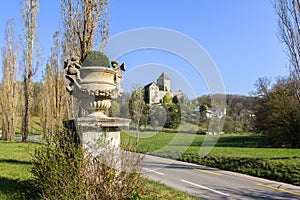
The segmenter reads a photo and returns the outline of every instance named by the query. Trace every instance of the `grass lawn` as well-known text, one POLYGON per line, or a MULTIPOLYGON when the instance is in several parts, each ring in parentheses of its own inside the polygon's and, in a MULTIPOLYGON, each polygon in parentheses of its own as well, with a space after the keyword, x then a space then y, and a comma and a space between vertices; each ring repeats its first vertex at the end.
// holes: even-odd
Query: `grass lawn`
MULTIPOLYGON (((40 145, 35 143, 7 142, 0 140, 0 199, 16 200, 19 199, 39 199, 35 191, 31 187, 30 181, 31 175, 30 171, 31 167, 31 156, 34 152, 35 148, 40 145)), ((183 192, 177 191, 171 188, 159 183, 147 180, 146 183, 145 191, 143 195, 143 199, 149 199, 147 200, 156 199, 167 199, 165 200, 182 199, 193 200, 198 199, 187 194, 183 192)))
POLYGON ((143 198, 146 200, 189 200, 199 200, 199 198, 193 197, 187 194, 176 190, 163 184, 158 183, 154 181, 148 180, 147 181, 146 186, 146 190, 144 191, 143 198))
MULTIPOLYGON (((40 118, 36 116, 32 116, 30 119, 29 135, 40 135, 42 133, 42 129, 40 125, 40 118)), ((20 137, 22 136, 21 132, 22 122, 22 118, 20 117, 16 117, 16 121, 15 136, 20 137)), ((2 124, 1 125, 1 120, 0 123, 0 128, 2 124)))
MULTIPOLYGON (((239 134, 221 135, 220 137, 212 136, 206 137, 205 135, 187 134, 164 133, 152 132, 140 132, 139 137, 140 138, 139 143, 139 151, 148 152, 152 152, 160 149, 163 147, 173 149, 188 148, 200 149, 205 139, 213 139, 217 140, 215 147, 231 147, 227 149, 239 147, 257 148, 255 147, 265 147, 266 145, 262 136, 261 135, 245 134, 239 134)), ((134 146, 135 142, 135 135, 136 135, 135 131, 127 131, 121 133, 122 143, 126 145, 134 146)))
MULTIPOLYGON (((222 156, 256 158, 260 158, 277 159, 281 158, 283 159, 300 157, 300 149, 276 148, 267 148, 265 143, 263 137, 259 135, 247 134, 232 134, 228 135, 222 135, 217 138, 217 142, 213 148, 212 147, 209 155, 214 156, 222 156)), ((166 133, 148 132, 140 132, 139 146, 137 150, 143 152, 157 153, 170 152, 178 153, 179 152, 190 154, 197 154, 201 151, 203 142, 206 136, 205 135, 185 134, 166 133)), ((129 131, 125 132, 122 132, 121 136, 123 145, 129 145, 134 146, 135 142, 135 131, 129 131)), ((210 138, 214 138, 214 136, 210 136, 210 138)))
POLYGON ((34 151, 38 144, 30 143, 9 142, 5 142, 0 140, 0 199, 36 199, 37 197, 33 191, 32 193, 29 182, 31 176, 29 171, 31 167, 31 155, 34 151))
MULTIPOLYGON (((30 126, 29 131, 30 131, 29 135, 37 135, 41 134, 42 130, 40 124, 40 118, 36 116, 32 116, 30 119, 30 126)), ((22 124, 21 117, 18 117, 17 119, 16 132, 16 136, 22 136, 21 131, 22 124)))

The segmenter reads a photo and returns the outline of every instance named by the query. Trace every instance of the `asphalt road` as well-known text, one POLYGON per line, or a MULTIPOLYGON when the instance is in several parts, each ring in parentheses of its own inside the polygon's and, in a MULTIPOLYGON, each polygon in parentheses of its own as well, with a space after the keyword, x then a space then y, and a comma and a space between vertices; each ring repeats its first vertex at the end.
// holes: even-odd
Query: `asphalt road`
MULTIPOLYGON (((43 142, 42 138, 43 140, 43 135, 41 134, 39 135, 28 136, 27 140, 28 142, 43 143, 43 142)), ((22 141, 22 137, 15 137, 15 141, 22 141)), ((44 142, 45 144, 45 141, 44 142)))
POLYGON ((163 183, 176 189, 184 191, 194 196, 199 197, 202 199, 216 200, 223 199, 240 199, 244 200, 248 199, 265 200, 285 200, 300 199, 300 188, 292 185, 268 180, 249 176, 199 165, 192 164, 148 155, 145 159, 143 165, 143 172, 147 178, 163 183))

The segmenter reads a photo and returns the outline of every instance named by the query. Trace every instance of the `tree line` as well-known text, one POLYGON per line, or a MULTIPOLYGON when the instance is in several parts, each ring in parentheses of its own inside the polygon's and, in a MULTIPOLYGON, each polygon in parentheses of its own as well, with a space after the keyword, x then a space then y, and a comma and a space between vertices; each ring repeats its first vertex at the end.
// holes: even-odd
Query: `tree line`
POLYGON ((255 94, 257 102, 256 107, 256 122, 255 120, 256 128, 255 132, 262 132, 267 138, 270 144, 280 147, 285 146, 287 147, 300 148, 300 62, 300 28, 300 0, 279 0, 274 3, 275 11, 278 17, 278 34, 280 41, 284 44, 286 53, 288 57, 289 72, 288 76, 279 77, 274 81, 268 78, 259 78, 256 84, 256 90, 255 94))
POLYGON ((61 127, 62 120, 73 119, 78 113, 72 108, 77 106, 78 102, 74 99, 66 94, 65 89, 65 82, 63 68, 63 61, 75 54, 79 59, 81 65, 88 51, 95 47, 95 41, 102 41, 97 50, 102 50, 109 35, 109 17, 108 0, 61 0, 61 4, 62 30, 58 31, 53 34, 53 45, 51 49, 51 53, 48 57, 43 72, 42 81, 34 84, 33 79, 37 71, 42 67, 40 46, 38 43, 38 27, 37 18, 39 10, 39 0, 21 0, 21 12, 23 17, 24 33, 19 43, 15 36, 15 26, 14 19, 9 19, 7 23, 5 38, 6 42, 2 48, 3 67, 3 75, 1 93, 1 128, 4 140, 14 140, 17 119, 21 119, 21 125, 22 141, 26 143, 30 129, 30 119, 33 114, 40 116, 40 124, 45 137, 51 137, 51 133, 59 131, 61 127), (21 71, 20 76, 17 75, 19 70, 21 71), (19 48, 21 56, 19 57, 19 48))
MULTIPOLYGON (((45 137, 51 137, 51 133, 58 131, 62 121, 77 117, 78 112, 72 108, 78 108, 78 102, 65 92, 65 81, 63 73, 63 61, 72 55, 78 55, 81 64, 88 53, 94 46, 98 38, 102 41, 98 48, 101 52, 109 35, 109 17, 108 0, 61 0, 61 8, 63 29, 53 34, 53 45, 43 71, 42 81, 38 83, 33 83, 33 78, 41 65, 41 59, 40 47, 37 42, 38 32, 37 16, 39 11, 39 0, 22 0, 22 12, 24 27, 24 34, 20 41, 15 36, 15 24, 13 19, 8 19, 5 34, 5 43, 2 48, 2 60, 3 77, 1 87, 1 122, 3 139, 13 141, 14 137, 16 124, 21 120, 22 128, 22 141, 26 141, 30 130, 30 117, 34 115, 40 117, 40 124, 45 137)), ((223 131, 227 133, 238 132, 255 132, 264 134, 272 146, 300 147, 300 86, 299 82, 300 76, 299 56, 300 52, 300 26, 299 22, 300 4, 299 0, 278 0, 274 5, 275 11, 278 17, 278 24, 279 38, 285 46, 289 61, 289 76, 278 78, 273 82, 268 78, 259 78, 250 97, 239 95, 226 95, 226 113, 223 131)), ((205 127, 210 122, 205 113, 214 106, 210 105, 210 96, 206 95, 193 100, 185 98, 180 99, 166 95, 163 100, 164 104, 149 107, 143 100, 143 88, 139 87, 130 94, 125 94, 117 100, 112 102, 112 106, 109 112, 113 116, 131 118, 134 123, 137 134, 140 127, 150 125, 154 127, 164 126, 166 128, 176 129, 182 121, 205 127)))

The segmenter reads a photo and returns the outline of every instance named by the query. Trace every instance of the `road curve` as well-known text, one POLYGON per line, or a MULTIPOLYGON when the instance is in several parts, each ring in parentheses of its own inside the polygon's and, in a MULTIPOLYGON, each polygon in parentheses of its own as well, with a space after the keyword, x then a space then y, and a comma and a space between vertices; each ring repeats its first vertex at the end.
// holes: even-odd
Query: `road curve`
POLYGON ((240 199, 245 200, 249 199, 262 200, 292 200, 296 199, 300 200, 300 187, 295 186, 288 184, 268 180, 231 172, 209 167, 182 162, 164 158, 147 155, 144 160, 143 167, 143 173, 148 178, 165 184, 179 190, 184 191, 194 196, 199 197, 202 199, 217 199, 215 200, 224 199, 240 199))

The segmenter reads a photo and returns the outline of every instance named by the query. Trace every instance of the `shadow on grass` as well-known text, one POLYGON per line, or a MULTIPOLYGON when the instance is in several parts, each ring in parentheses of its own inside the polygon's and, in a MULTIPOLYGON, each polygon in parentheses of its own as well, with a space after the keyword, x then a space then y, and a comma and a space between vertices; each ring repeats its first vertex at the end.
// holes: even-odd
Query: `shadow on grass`
MULTIPOLYGON (((28 136, 37 136, 42 134, 41 131, 37 130, 39 131, 29 132, 28 136)), ((15 137, 22 137, 22 133, 20 132, 15 132, 15 137)))
POLYGON ((27 161, 23 161, 11 159, 0 159, 0 163, 16 164, 22 165, 21 164, 27 165, 31 165, 32 163, 27 161))
MULTIPOLYGON (((254 148, 267 147, 267 144, 263 136, 251 135, 223 135, 219 137, 215 146, 218 147, 243 147, 254 148)), ((193 142, 191 146, 202 146, 204 135, 203 138, 200 139, 196 137, 193 142)))
POLYGON ((251 147, 255 148, 260 147, 266 147, 267 144, 262 136, 257 136, 253 135, 247 136, 238 136, 234 135, 236 136, 232 136, 220 137, 218 140, 218 144, 217 142, 216 146, 223 147, 251 147))
POLYGON ((9 179, 4 177, 0 177, 0 198, 9 199, 14 199, 18 200, 23 199, 39 199, 37 193, 33 188, 33 187, 30 180, 22 181, 13 179, 9 179))

